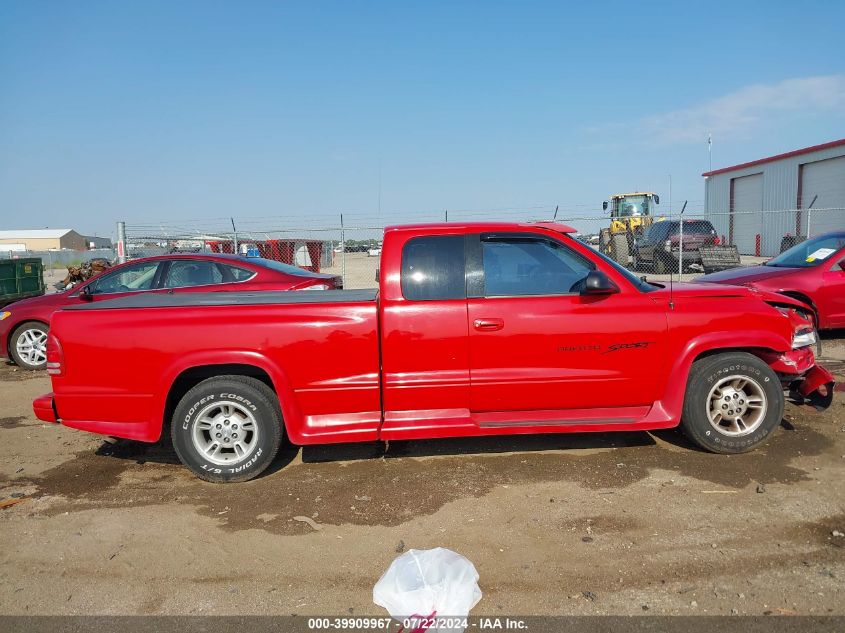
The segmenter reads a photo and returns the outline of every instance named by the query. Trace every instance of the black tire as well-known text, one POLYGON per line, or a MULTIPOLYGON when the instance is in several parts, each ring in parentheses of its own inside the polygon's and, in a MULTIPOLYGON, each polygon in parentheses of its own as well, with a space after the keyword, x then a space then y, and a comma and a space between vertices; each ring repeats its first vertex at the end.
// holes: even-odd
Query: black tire
POLYGON ((629 263, 629 256, 628 239, 625 234, 618 233, 611 236, 610 247, 610 251, 612 259, 624 267, 628 267, 629 263))
POLYGON ((666 254, 659 251, 655 251, 653 256, 654 258, 654 265, 655 273, 660 274, 670 274, 670 270, 667 264, 667 258, 666 254))
MULTIPOLYGON (((778 376, 767 364, 755 356, 744 352, 725 352, 695 361, 689 374, 682 415, 681 428, 692 441, 705 450, 716 453, 729 454, 747 452, 764 443, 781 422, 784 410, 784 395, 778 376), (728 428, 719 424, 711 424, 709 418, 711 390, 718 386, 726 391, 733 389, 729 383, 719 384, 732 376, 739 376, 750 381, 746 389, 750 392, 759 391, 757 397, 762 398, 766 408, 759 416, 759 422, 748 426, 744 434, 732 434, 728 428)), ((744 403, 741 395, 738 402, 744 403)), ((729 399, 729 404, 738 401, 729 399)))
POLYGON ((171 434, 174 448, 182 463, 201 479, 217 483, 242 482, 256 477, 270 465, 279 450, 283 432, 283 419, 276 394, 264 383, 254 378, 235 375, 225 375, 204 380, 186 393, 175 409, 171 426, 171 434), (199 449, 198 442, 208 442, 208 446, 220 445, 215 462, 199 449), (213 420, 212 428, 205 430, 198 429, 201 417, 206 421, 213 420), (241 457, 234 444, 250 447, 241 457), (227 433, 219 443, 213 437, 227 433), (226 428, 216 426, 222 424, 225 420, 226 428), (195 442, 195 431, 199 439, 195 442))
POLYGON ((9 339, 9 351, 11 358, 15 364, 24 369, 31 370, 43 370, 46 366, 46 352, 45 350, 42 362, 31 362, 31 360, 21 356, 17 349, 18 345, 18 340, 29 332, 39 332, 43 334, 46 343, 46 336, 49 330, 48 326, 44 323, 37 321, 29 321, 22 324, 15 329, 9 339))

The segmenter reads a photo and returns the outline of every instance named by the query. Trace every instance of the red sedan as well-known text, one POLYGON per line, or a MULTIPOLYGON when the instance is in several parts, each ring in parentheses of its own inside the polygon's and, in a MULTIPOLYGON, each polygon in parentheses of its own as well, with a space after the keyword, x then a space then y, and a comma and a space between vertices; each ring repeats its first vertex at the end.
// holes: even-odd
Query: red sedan
POLYGON ((316 273, 271 260, 222 254, 172 254, 134 260, 115 267, 83 283, 61 292, 23 300, 9 305, 0 312, 0 354, 26 369, 43 369, 46 363, 46 342, 49 323, 53 313, 65 306, 83 301, 98 301, 145 292, 202 292, 235 290, 243 291, 328 290, 342 287, 341 278, 332 275, 316 273))
POLYGON ((762 265, 733 269, 702 276, 696 280, 726 284, 750 286, 787 295, 807 303, 814 311, 819 329, 845 328, 845 230, 821 235, 798 244, 762 265))

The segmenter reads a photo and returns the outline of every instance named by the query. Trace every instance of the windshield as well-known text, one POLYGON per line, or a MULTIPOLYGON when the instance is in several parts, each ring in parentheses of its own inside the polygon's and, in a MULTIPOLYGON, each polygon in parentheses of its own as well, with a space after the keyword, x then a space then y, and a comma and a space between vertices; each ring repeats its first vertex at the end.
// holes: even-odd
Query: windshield
POLYGON ((643 292, 649 292, 657 290, 660 286, 652 284, 637 276, 629 270, 622 266, 599 251, 597 250, 593 252, 620 274, 622 275, 639 290, 643 292))
POLYGON ((622 217, 649 215, 649 201, 647 196, 627 196, 618 200, 618 207, 617 216, 622 217))
POLYGON ((800 243, 767 262, 763 265, 775 267, 806 268, 817 266, 824 262, 837 251, 845 247, 845 233, 834 233, 813 238, 800 243))

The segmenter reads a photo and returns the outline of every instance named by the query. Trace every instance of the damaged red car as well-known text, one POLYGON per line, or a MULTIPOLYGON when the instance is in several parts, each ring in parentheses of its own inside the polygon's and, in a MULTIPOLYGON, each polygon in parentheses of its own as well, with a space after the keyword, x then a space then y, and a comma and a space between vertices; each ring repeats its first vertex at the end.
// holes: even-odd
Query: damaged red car
POLYGON ((378 289, 296 293, 236 293, 146 294, 70 306, 54 315, 46 352, 54 391, 34 401, 38 418, 97 433, 154 443, 166 429, 182 462, 201 478, 219 483, 252 479, 270 465, 283 439, 298 445, 489 435, 653 430, 680 426, 696 445, 716 453, 742 453, 763 444, 782 421, 786 390, 826 407, 834 394, 833 377, 814 360, 815 331, 805 304, 786 296, 745 287, 701 283, 665 285, 648 283, 571 237, 573 229, 559 224, 458 223, 391 227, 385 230, 378 289))

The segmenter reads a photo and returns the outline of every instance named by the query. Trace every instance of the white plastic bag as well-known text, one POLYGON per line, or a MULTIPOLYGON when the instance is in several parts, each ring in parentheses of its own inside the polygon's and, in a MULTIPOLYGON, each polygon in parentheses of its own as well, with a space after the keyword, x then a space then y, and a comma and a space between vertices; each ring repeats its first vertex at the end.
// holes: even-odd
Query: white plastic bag
POLYGON ((373 600, 375 604, 384 607, 394 619, 400 622, 406 630, 451 631, 463 632, 464 628, 460 623, 480 600, 482 595, 477 583, 479 576, 473 564, 466 558, 444 547, 427 550, 409 550, 395 559, 373 588, 373 600), (432 626, 420 626, 421 622, 432 626))

